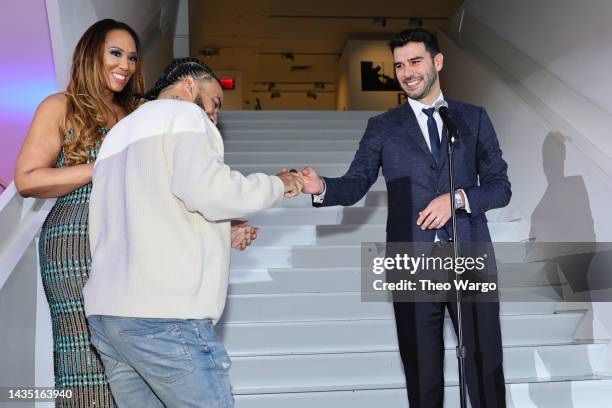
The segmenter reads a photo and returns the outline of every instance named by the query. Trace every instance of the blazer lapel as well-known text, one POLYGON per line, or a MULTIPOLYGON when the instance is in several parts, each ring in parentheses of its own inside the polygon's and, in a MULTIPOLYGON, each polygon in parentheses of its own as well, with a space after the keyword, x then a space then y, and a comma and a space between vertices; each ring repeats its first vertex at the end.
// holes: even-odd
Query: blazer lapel
POLYGON ((441 145, 442 155, 440 164, 440 168, 443 168, 448 160, 448 130, 445 125, 444 127, 443 125, 442 132, 441 145))
POLYGON ((433 158, 430 150, 424 138, 424 136, 419 126, 414 112, 408 102, 405 102, 403 106, 402 113, 402 128, 406 129, 408 133, 409 138, 420 147, 423 152, 427 155, 433 158))

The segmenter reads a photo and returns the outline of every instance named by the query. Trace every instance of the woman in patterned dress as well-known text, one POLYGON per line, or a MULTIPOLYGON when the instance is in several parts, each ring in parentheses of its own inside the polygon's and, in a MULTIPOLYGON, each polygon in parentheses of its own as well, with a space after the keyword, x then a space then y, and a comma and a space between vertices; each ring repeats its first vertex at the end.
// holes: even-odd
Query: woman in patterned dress
POLYGON ((99 146, 109 129, 118 121, 137 107, 138 100, 135 96, 144 92, 144 84, 140 45, 137 35, 128 25, 106 18, 94 24, 83 34, 74 51, 70 80, 66 91, 49 96, 38 107, 18 159, 15 176, 16 188, 23 197, 58 198, 42 227, 39 244, 40 265, 43 285, 50 308, 54 345, 55 388, 72 391, 72 398, 55 401, 58 407, 115 407, 99 358, 90 343, 90 338, 83 309, 82 289, 88 277, 90 265, 90 252, 88 234, 88 206, 93 166, 99 146))

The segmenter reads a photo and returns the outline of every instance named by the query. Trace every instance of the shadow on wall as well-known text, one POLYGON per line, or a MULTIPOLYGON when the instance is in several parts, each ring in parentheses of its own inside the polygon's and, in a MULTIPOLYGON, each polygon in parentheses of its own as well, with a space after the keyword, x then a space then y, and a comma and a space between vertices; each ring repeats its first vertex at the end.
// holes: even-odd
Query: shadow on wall
POLYGON ((574 293, 584 293, 584 301, 591 302, 589 293, 593 288, 589 286, 588 278, 591 263, 596 252, 596 237, 594 227, 594 222, 587 190, 583 177, 579 175, 565 176, 566 142, 570 139, 559 132, 549 132, 544 140, 542 150, 543 170, 547 180, 547 187, 542 197, 531 215, 531 228, 529 237, 537 243, 581 243, 570 246, 576 248, 568 255, 568 245, 545 245, 546 251, 545 258, 552 260, 556 264, 551 273, 563 275, 574 293))
POLYGON ((565 142, 570 139, 559 132, 551 132, 545 137, 542 150, 543 168, 547 181, 547 187, 542 197, 531 216, 531 230, 529 236, 541 242, 595 242, 596 238, 594 230, 594 224, 588 195, 585 183, 581 175, 577 175, 566 177, 564 173, 566 154, 565 142))
MULTIPOLYGON (((567 289, 557 288, 561 299, 568 301, 576 300, 576 294, 580 294, 580 299, 586 307, 591 308, 589 281, 590 266, 596 253, 594 223, 587 190, 583 177, 579 175, 565 176, 566 142, 570 139, 559 132, 550 132, 545 137, 542 149, 543 170, 547 180, 547 187, 531 216, 531 228, 529 236, 534 242, 543 244, 537 257, 545 258, 550 265, 548 282, 567 282, 567 289), (577 253, 566 254, 568 248, 580 247, 577 253), (551 243, 582 243, 579 245, 569 244, 547 245, 551 243), (572 294, 566 297, 568 289, 572 294)), ((535 371, 538 366, 546 371, 550 377, 562 379, 566 373, 554 356, 550 357, 543 352, 534 357, 532 369, 535 371)), ((564 408, 573 408, 571 382, 559 383, 555 390, 555 407, 564 408)), ((535 386, 530 386, 529 395, 532 403, 539 407, 550 406, 550 390, 544 390, 535 386)), ((584 344, 573 357, 580 364, 582 373, 592 373, 591 361, 589 356, 588 345, 584 344)), ((593 320, 581 322, 592 331, 593 320)))

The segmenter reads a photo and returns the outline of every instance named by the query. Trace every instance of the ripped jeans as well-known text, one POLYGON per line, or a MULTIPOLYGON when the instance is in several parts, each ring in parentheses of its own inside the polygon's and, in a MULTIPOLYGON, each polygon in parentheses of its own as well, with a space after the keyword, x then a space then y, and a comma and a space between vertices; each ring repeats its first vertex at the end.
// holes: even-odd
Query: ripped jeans
POLYGON ((186 407, 233 408, 234 404, 229 377, 230 359, 210 320, 163 319, 122 317, 94 315, 88 317, 92 343, 100 354, 115 402, 120 407, 186 407))

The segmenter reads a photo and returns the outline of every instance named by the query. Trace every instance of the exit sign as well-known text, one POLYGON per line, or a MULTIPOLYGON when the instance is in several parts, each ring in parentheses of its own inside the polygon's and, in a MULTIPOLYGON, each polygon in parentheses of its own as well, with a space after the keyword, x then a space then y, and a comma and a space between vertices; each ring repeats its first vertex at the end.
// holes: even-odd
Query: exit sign
POLYGON ((235 89, 235 78, 231 77, 223 77, 225 78, 220 78, 220 82, 222 89, 227 90, 231 90, 235 89))

